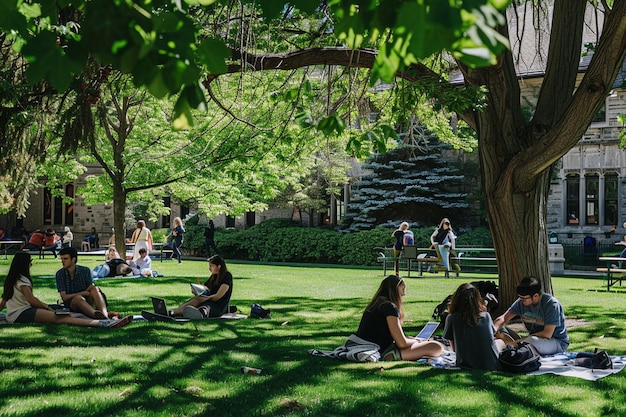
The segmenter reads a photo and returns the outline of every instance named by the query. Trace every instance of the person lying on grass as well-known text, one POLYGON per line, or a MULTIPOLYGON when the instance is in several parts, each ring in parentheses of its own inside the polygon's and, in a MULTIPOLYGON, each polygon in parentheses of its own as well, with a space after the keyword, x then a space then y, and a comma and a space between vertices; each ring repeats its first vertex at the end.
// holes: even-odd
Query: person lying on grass
POLYGON ((21 252, 15 254, 5 281, 2 297, 0 301, 0 310, 7 306, 7 322, 12 323, 43 323, 66 324, 87 327, 98 327, 115 328, 124 326, 132 321, 132 316, 114 320, 99 320, 79 317, 75 314, 63 315, 57 315, 52 307, 43 302, 33 295, 33 285, 30 272, 30 268, 32 264, 30 253, 21 252))
POLYGON ((357 331, 357 336, 380 346, 381 360, 403 360, 414 361, 426 356, 431 357, 441 356, 445 347, 440 343, 435 341, 419 341, 413 337, 406 336, 402 328, 404 313, 402 307, 402 299, 406 293, 406 283, 396 275, 389 275, 381 283, 377 291, 365 310, 357 331))
POLYGON ((173 316, 182 316, 194 320, 221 316, 227 312, 232 293, 233 283, 233 278, 231 273, 227 269, 224 259, 219 255, 213 255, 209 260, 209 267, 211 275, 204 285, 207 289, 202 295, 197 295, 192 291, 193 297, 176 309, 169 313, 173 316))

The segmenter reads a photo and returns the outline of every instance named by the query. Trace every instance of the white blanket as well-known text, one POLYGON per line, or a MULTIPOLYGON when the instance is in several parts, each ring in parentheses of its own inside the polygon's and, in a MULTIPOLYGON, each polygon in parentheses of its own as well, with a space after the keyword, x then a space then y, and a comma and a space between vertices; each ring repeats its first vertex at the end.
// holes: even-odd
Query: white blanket
MULTIPOLYGON (((567 352, 565 353, 541 357, 541 367, 536 371, 529 373, 529 375, 538 375, 550 373, 558 375, 581 378, 587 380, 594 381, 601 378, 621 371, 626 363, 626 356, 611 356, 613 363, 613 369, 594 370, 579 366, 573 365, 573 360, 576 356, 578 352, 567 352)), ((454 352, 446 351, 441 357, 424 359, 419 360, 418 362, 430 365, 435 367, 449 369, 461 369, 455 365, 456 363, 456 357, 454 352)))

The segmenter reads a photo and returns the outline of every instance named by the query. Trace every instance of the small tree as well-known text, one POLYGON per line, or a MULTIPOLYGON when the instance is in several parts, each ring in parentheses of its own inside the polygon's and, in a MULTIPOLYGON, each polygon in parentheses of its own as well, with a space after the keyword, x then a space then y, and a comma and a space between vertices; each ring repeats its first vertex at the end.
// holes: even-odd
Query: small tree
POLYGON ((369 158, 362 168, 366 172, 361 179, 353 184, 353 197, 348 206, 343 224, 348 231, 355 231, 371 229, 379 225, 397 226, 400 221, 409 221, 413 228, 438 224, 442 217, 450 217, 456 223, 468 221, 464 215, 469 205, 466 200, 467 194, 461 191, 464 177, 454 165, 454 161, 443 157, 442 152, 447 146, 435 145, 422 149, 407 145, 402 145, 386 153, 369 158))

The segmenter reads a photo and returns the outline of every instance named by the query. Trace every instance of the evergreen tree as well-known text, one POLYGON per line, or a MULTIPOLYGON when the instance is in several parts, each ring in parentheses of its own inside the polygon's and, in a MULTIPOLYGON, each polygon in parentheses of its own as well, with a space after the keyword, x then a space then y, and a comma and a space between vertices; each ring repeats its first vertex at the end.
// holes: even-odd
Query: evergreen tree
POLYGON ((444 157, 442 153, 449 146, 431 142, 428 147, 419 147, 405 144, 387 152, 370 158, 361 166, 364 173, 360 180, 353 184, 353 196, 347 207, 345 216, 342 222, 344 228, 350 231, 355 231, 371 229, 379 225, 395 227, 402 221, 408 221, 413 228, 437 225, 444 216, 450 218, 457 227, 468 224, 467 213, 469 206, 463 187, 464 177, 456 166, 456 159, 444 157))

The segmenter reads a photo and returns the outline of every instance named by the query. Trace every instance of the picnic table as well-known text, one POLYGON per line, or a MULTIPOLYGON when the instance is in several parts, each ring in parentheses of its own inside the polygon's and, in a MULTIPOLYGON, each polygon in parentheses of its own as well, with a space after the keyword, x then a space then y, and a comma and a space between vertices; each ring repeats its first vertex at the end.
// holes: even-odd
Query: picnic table
POLYGON ((626 279, 626 268, 622 268, 622 262, 626 261, 626 258, 609 256, 607 257, 599 257, 600 262, 606 262, 607 267, 602 267, 596 268, 596 272, 601 272, 605 274, 605 278, 607 281, 607 292, 615 284, 619 282, 620 287, 622 284, 622 280, 626 279))
POLYGON ((8 259, 8 250, 15 246, 19 246, 17 247, 20 248, 24 245, 24 241, 18 240, 0 240, 0 253, 4 253, 4 259, 8 259))
MULTIPOLYGON (((406 270, 408 278, 410 276, 413 264, 417 263, 418 276, 422 276, 425 270, 433 269, 436 271, 442 260, 436 250, 429 248, 421 248, 414 245, 405 245, 403 251, 399 257, 393 257, 393 250, 390 248, 374 248, 379 254, 377 261, 383 265, 383 275, 387 275, 387 269, 393 270, 395 262, 399 262, 400 269, 406 270)), ((457 247, 455 250, 456 255, 451 254, 450 258, 452 270, 450 271, 458 277, 462 265, 467 267, 481 269, 497 269, 497 260, 495 256, 494 248, 483 248, 457 247)))

